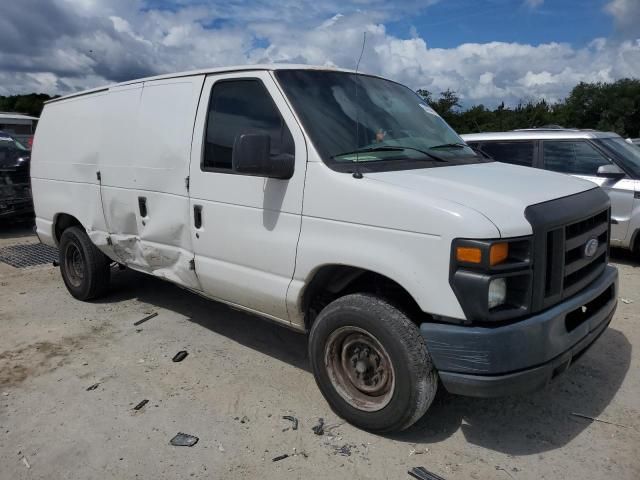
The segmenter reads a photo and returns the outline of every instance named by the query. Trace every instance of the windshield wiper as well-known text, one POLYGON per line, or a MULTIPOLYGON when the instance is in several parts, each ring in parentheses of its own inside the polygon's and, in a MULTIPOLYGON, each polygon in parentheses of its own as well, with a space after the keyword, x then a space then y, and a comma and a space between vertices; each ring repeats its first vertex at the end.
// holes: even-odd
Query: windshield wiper
POLYGON ((436 145, 428 148, 431 149, 450 148, 466 148, 467 146, 466 144, 458 143, 445 143, 447 144, 436 145))
POLYGON ((333 159, 342 156, 363 153, 393 151, 399 151, 410 150, 418 152, 428 157, 433 160, 442 162, 446 162, 446 160, 426 151, 411 147, 399 146, 380 146, 374 147, 365 148, 358 150, 346 152, 335 155, 330 158, 333 159))

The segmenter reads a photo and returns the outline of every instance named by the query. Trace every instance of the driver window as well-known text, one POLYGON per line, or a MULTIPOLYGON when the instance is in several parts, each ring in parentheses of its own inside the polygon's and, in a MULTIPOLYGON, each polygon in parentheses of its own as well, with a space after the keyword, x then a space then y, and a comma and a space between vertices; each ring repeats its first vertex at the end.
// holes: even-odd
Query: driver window
POLYGON ((203 170, 225 171, 232 174, 232 148, 237 137, 242 134, 251 133, 268 133, 271 138, 270 154, 272 158, 281 155, 294 155, 294 143, 291 134, 264 85, 258 79, 244 79, 240 80, 224 80, 215 83, 212 89, 207 116, 205 145, 202 166, 203 170))

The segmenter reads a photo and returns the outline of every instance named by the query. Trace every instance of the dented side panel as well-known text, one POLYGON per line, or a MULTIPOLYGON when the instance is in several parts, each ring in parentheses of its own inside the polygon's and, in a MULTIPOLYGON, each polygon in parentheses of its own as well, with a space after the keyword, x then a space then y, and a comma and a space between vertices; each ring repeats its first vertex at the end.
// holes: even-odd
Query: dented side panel
POLYGON ((134 269, 161 277, 192 289, 201 290, 196 273, 192 266, 193 254, 189 229, 189 203, 185 182, 188 173, 193 123, 202 80, 201 76, 179 80, 155 82, 122 88, 114 93, 108 110, 115 116, 111 119, 117 124, 116 136, 125 140, 125 150, 116 145, 107 146, 108 138, 103 139, 105 156, 101 159, 102 199, 111 244, 96 243, 105 250, 112 249, 116 260, 134 269))
POLYGON ((91 240, 109 257, 128 266, 172 281, 197 291, 201 287, 192 265, 193 251, 189 229, 189 201, 185 181, 188 174, 193 127, 203 76, 185 78, 142 83, 111 88, 103 92, 53 103, 45 107, 35 143, 32 174, 36 209, 38 234, 43 242, 55 245, 55 221, 60 214, 71 214, 85 227, 91 240), (140 208, 143 198, 146 212, 140 208))

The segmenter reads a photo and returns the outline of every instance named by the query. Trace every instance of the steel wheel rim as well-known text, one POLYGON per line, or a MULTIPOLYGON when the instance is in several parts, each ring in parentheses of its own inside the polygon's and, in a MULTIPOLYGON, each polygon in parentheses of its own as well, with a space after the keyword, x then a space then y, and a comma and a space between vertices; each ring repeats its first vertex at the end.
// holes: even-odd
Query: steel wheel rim
POLYGON ((78 246, 73 243, 70 243, 66 246, 64 258, 65 269, 69 283, 76 288, 81 286, 84 279, 84 259, 78 246))
POLYGON ((325 365, 330 380, 337 393, 350 405, 359 410, 371 412, 381 410, 390 402, 394 392, 395 382, 395 375, 393 365, 388 354, 382 345, 375 337, 365 330, 354 326, 347 326, 336 329, 329 337, 325 346, 325 365))

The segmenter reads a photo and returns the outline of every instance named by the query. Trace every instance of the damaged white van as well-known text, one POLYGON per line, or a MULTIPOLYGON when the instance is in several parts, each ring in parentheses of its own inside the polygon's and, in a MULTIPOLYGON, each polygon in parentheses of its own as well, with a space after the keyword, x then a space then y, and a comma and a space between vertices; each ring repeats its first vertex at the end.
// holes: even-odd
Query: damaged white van
POLYGON ((598 338, 610 323, 617 304, 617 270, 608 264, 610 204, 607 194, 590 182, 558 174, 490 161, 478 155, 410 89, 379 77, 335 69, 274 65, 203 70, 132 81, 56 99, 45 105, 36 136, 31 170, 38 234, 43 243, 59 247, 62 278, 73 297, 86 300, 106 294, 113 262, 165 279, 190 290, 309 334, 310 362, 320 390, 336 413, 354 424, 374 432, 406 429, 428 410, 439 384, 453 394, 492 396, 538 389, 564 370, 598 338))

